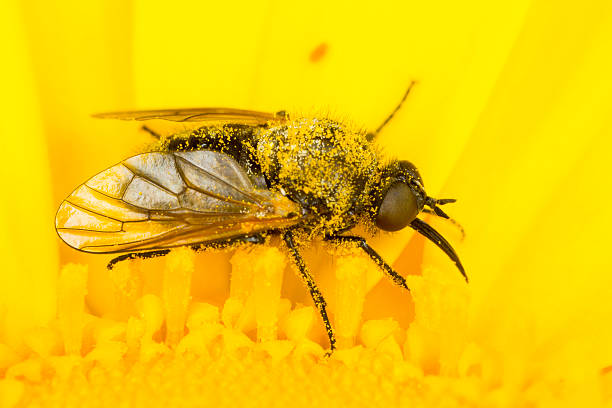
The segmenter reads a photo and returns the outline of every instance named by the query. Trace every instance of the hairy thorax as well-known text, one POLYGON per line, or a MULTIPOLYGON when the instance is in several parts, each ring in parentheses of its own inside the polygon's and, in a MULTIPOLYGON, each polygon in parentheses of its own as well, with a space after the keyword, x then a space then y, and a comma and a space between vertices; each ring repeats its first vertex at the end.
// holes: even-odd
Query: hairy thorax
POLYGON ((312 233, 326 235, 352 227, 367 216, 367 209, 371 207, 369 192, 377 177, 378 157, 372 146, 366 139, 364 132, 354 130, 332 120, 316 118, 300 118, 283 125, 262 129, 257 141, 256 152, 257 160, 265 177, 271 184, 271 188, 277 189, 294 201, 300 204, 308 220, 304 225, 312 233))

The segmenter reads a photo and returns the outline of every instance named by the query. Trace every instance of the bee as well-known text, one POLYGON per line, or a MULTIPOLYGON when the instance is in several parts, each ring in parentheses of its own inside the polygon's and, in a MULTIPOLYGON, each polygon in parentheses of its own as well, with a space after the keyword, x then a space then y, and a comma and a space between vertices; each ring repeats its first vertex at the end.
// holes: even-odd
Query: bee
POLYGON ((91 253, 124 253, 108 263, 109 269, 123 260, 167 255, 172 247, 189 246, 195 251, 246 244, 265 244, 272 235, 281 237, 322 318, 333 352, 336 341, 326 308, 326 302, 300 254, 300 242, 317 236, 333 244, 352 244, 364 251, 396 285, 408 289, 405 279, 398 273, 360 236, 349 234, 356 225, 363 225, 371 231, 397 231, 409 226, 440 247, 454 263, 467 281, 467 276, 457 254, 447 240, 417 215, 425 212, 449 219, 440 207, 455 199, 435 199, 427 195, 421 175, 411 162, 404 160, 385 160, 374 139, 399 109, 411 90, 413 81, 396 108, 374 132, 358 130, 334 120, 320 117, 291 117, 285 112, 270 113, 222 108, 175 109, 109 113, 93 115, 100 118, 143 121, 155 119, 178 122, 193 122, 198 127, 162 138, 150 129, 143 128, 160 139, 150 151, 128 158, 96 175, 75 189, 60 205, 55 222, 58 236, 72 248, 91 253))

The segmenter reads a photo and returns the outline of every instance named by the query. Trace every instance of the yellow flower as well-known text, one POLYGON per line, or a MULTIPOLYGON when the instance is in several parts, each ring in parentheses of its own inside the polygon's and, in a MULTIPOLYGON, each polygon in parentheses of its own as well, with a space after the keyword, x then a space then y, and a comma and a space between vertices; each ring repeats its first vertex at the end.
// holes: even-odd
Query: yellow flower
POLYGON ((612 230, 610 181, 612 66, 612 12, 608 1, 596 0, 574 4, 540 0, 499 3, 476 0, 464 2, 372 2, 361 4, 250 2, 228 5, 195 1, 6 2, 0 14, 0 33, 5 43, 2 71, 3 200, 0 215, 0 240, 3 264, 0 289, 0 406, 113 404, 150 405, 362 404, 526 406, 609 406, 612 399, 612 277, 607 234, 612 230), (412 297, 380 278, 375 267, 361 257, 334 255, 313 247, 307 261, 330 302, 343 348, 328 361, 320 357, 327 342, 305 290, 291 273, 282 274, 283 255, 270 248, 250 255, 240 251, 233 255, 231 283, 229 253, 195 255, 179 250, 166 260, 139 261, 109 273, 104 268, 110 257, 79 254, 59 242, 53 230, 54 213, 62 199, 89 176, 143 149, 149 138, 134 124, 97 121, 88 117, 93 112, 151 107, 226 106, 269 111, 324 112, 374 129, 385 118, 413 78, 419 84, 378 140, 390 156, 412 160, 419 168, 431 195, 459 198, 448 212, 467 229, 464 242, 451 224, 435 224, 455 245, 471 279, 467 287, 441 252, 408 231, 376 237, 371 244, 404 275, 409 275, 412 297))

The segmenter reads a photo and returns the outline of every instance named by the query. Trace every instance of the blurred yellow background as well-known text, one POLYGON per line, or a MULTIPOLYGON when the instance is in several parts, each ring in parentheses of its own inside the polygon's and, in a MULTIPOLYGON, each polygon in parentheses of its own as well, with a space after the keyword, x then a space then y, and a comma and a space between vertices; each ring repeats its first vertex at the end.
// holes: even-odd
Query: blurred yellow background
MULTIPOLYGON (((191 1, 8 1, 0 7, 0 33, 3 49, 0 133, 3 145, 0 226, 0 301, 3 342, 16 343, 22 329, 45 323, 55 315, 55 281, 60 265, 72 261, 91 265, 89 306, 101 314, 111 303, 104 267, 109 258, 79 254, 61 243, 54 231, 54 213, 62 199, 87 178, 138 151, 150 140, 135 124, 94 120, 89 115, 94 112, 144 108, 223 106, 268 111, 323 112, 368 128, 375 128, 393 108, 411 80, 419 81, 405 105, 379 138, 388 155, 412 161, 419 167, 430 195, 459 200, 445 209, 465 227, 468 237, 461 243, 455 230, 436 223, 454 244, 470 277, 470 335, 482 346, 503 354, 510 346, 514 351, 501 359, 509 376, 526 370, 535 355, 548 370, 567 370, 569 376, 590 378, 612 362, 612 259, 608 249, 612 220, 609 214, 612 189, 609 167, 612 148, 612 4, 606 0, 563 2, 548 0, 434 2, 414 1, 337 2, 313 1, 300 5, 277 1, 231 3, 191 1), (309 56, 321 44, 328 46, 324 55, 315 62, 309 56)), ((413 230, 375 238, 371 243, 404 274, 419 272, 415 254, 424 250, 422 263, 456 274, 453 266, 436 247, 411 240, 413 230)), ((217 277, 193 278, 203 297, 223 301, 214 290, 226 291, 229 264, 213 255, 217 277)), ((397 307, 410 307, 391 287, 374 289, 398 301, 397 307)), ((208 260, 198 261, 210 269, 208 260)))

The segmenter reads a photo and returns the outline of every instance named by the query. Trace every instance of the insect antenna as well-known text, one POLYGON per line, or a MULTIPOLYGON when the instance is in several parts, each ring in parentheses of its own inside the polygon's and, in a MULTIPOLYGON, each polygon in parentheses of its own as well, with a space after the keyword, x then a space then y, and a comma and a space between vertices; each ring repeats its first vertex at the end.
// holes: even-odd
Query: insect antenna
POLYGON ((456 265, 460 272, 467 282, 468 278, 457 254, 448 241, 431 226, 422 220, 415 218, 410 224, 411 227, 424 236, 445 252, 445 253, 456 265))
POLYGON ((431 197, 427 196, 425 200, 425 204, 431 208, 434 212, 437 215, 441 217, 446 219, 450 219, 450 217, 441 209, 437 206, 456 202, 456 199, 435 199, 431 197))

